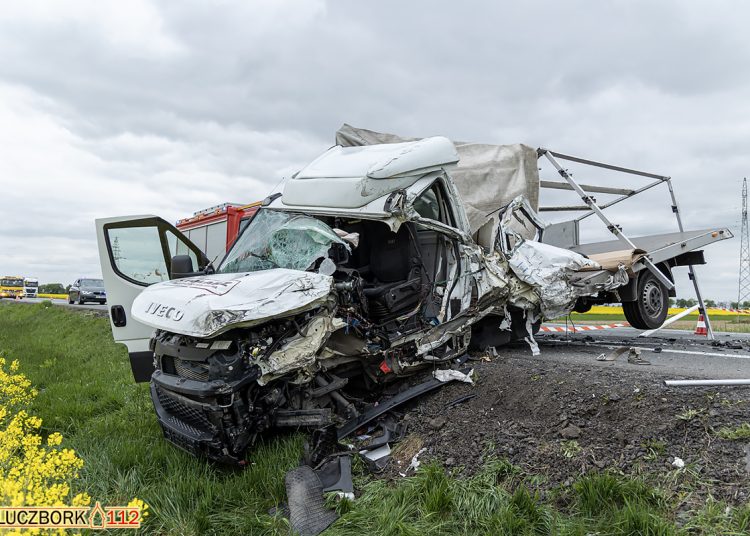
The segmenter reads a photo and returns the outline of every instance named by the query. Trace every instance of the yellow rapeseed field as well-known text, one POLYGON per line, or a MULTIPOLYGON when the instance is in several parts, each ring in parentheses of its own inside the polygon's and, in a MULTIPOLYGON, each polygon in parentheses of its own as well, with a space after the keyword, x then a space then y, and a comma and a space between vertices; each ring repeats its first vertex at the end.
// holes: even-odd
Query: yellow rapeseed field
MULTIPOLYGON (((75 489, 75 482, 84 463, 72 449, 61 447, 63 436, 57 432, 49 434, 45 439, 41 432, 42 420, 30 413, 29 408, 37 392, 27 377, 19 371, 19 364, 16 360, 9 362, 0 354, 0 491, 2 495, 0 505, 13 507, 26 506, 88 506, 91 502, 90 494, 75 489)), ((147 514, 147 504, 136 498, 127 505, 140 507, 144 518, 147 514)), ((39 532, 32 529, 24 533, 39 532)), ((21 534, 21 531, 7 534, 21 534)))

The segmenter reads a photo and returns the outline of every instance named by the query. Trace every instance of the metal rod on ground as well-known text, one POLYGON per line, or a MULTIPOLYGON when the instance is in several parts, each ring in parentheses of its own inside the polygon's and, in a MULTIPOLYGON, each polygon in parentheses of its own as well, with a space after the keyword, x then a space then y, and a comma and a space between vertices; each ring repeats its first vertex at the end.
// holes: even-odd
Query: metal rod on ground
POLYGON ((665 327, 699 309, 700 305, 696 304, 688 309, 668 319, 658 328, 642 332, 638 337, 646 337, 651 335, 655 333, 665 327))
POLYGON ((750 385, 750 379, 720 379, 712 380, 665 380, 664 383, 667 386, 681 387, 682 386, 739 386, 750 385))

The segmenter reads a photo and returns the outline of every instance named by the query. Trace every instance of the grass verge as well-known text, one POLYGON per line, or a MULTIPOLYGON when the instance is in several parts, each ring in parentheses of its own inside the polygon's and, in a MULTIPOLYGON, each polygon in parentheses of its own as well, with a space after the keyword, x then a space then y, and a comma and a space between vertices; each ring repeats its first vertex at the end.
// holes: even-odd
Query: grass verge
MULTIPOLYGON (((251 452, 252 466, 242 471, 228 471, 193 458, 164 442, 155 419, 146 386, 133 384, 124 348, 112 342, 108 320, 90 312, 73 311, 48 305, 0 304, 0 350, 21 362, 21 369, 40 391, 32 410, 43 419, 45 432, 62 431, 66 442, 84 461, 82 488, 104 504, 116 505, 137 495, 149 504, 151 514, 142 532, 164 534, 289 534, 285 520, 268 515, 268 509, 284 501, 283 475, 299 461, 303 439, 299 434, 268 439, 251 452)), ((489 455, 481 472, 469 478, 457 478, 436 464, 426 464, 415 476, 391 482, 370 477, 355 463, 357 499, 336 504, 341 517, 326 533, 332 535, 366 534, 372 535, 463 534, 648 535, 697 534, 747 534, 750 529, 750 509, 728 509, 716 502, 676 527, 674 509, 660 492, 636 479, 608 473, 587 475, 570 486, 544 494, 534 486, 542 475, 525 474, 518 468, 489 455)))

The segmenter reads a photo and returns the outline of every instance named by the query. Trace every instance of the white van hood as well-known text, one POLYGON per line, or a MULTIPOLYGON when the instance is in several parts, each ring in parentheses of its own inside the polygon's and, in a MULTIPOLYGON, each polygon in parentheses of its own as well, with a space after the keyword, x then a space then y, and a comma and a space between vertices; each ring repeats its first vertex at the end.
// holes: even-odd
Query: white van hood
POLYGON ((152 327, 176 333, 203 338, 209 338, 236 327, 245 327, 265 322, 274 318, 293 315, 313 308, 323 303, 331 292, 333 281, 332 277, 322 274, 279 268, 250 273, 218 274, 172 280, 147 287, 133 302, 131 313, 136 320, 152 327))

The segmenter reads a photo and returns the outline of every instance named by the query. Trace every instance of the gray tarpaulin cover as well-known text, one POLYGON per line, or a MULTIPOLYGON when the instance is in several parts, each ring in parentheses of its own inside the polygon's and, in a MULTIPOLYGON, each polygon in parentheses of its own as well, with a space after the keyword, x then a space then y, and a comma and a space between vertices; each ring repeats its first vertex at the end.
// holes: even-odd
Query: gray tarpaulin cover
MULTIPOLYGON (((457 167, 449 172, 460 194, 473 232, 477 231, 487 220, 489 214, 506 205, 519 195, 523 195, 530 203, 534 210, 538 209, 539 189, 539 180, 536 149, 522 144, 500 145, 460 142, 454 142, 460 157, 457 167)), ((336 144, 344 146, 356 146, 413 141, 419 138, 406 138, 395 135, 358 128, 345 124, 336 132, 336 144)))

